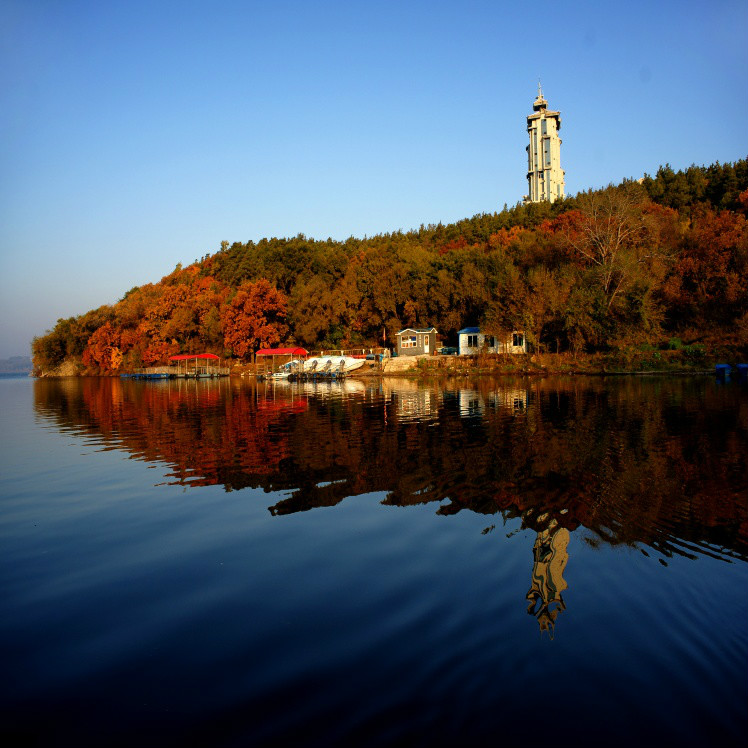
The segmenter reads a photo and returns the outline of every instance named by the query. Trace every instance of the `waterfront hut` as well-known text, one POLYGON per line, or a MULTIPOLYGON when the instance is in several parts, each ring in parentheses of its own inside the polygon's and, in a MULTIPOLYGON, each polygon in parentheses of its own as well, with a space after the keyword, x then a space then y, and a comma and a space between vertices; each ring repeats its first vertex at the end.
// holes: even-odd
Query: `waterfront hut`
POLYGON ((300 347, 286 347, 282 348, 266 348, 260 349, 255 353, 258 373, 267 373, 267 365, 264 366, 265 372, 259 372, 260 358, 266 362, 270 360, 270 372, 274 372, 277 370, 276 366, 281 366, 295 359, 304 360, 308 355, 308 351, 300 347))
POLYGON ((183 378, 187 377, 196 378, 223 376, 227 375, 228 371, 227 369, 220 367, 220 356, 210 353, 200 353, 198 354, 182 354, 170 356, 169 359, 170 364, 176 365, 176 376, 183 378))
POLYGON ((527 341, 523 331, 514 331, 506 336, 503 340, 495 336, 484 334, 479 327, 466 327, 458 332, 458 349, 459 355, 474 355, 482 352, 491 353, 508 353, 513 354, 528 353, 527 341))
POLYGON ((436 350, 436 341, 437 331, 435 327, 429 328, 407 328, 400 331, 396 334, 396 351, 398 356, 430 355, 436 350))

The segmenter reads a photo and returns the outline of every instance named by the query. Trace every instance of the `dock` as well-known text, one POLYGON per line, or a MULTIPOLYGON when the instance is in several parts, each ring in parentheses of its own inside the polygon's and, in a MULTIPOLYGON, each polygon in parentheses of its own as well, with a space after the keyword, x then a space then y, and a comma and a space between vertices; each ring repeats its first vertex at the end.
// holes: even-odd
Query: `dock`
POLYGON ((170 365, 166 366, 146 367, 131 373, 124 373, 119 376, 124 379, 129 379, 153 381, 168 379, 209 379, 229 376, 230 372, 229 366, 223 366, 219 356, 208 353, 201 354, 184 354, 174 355, 169 358, 170 365))

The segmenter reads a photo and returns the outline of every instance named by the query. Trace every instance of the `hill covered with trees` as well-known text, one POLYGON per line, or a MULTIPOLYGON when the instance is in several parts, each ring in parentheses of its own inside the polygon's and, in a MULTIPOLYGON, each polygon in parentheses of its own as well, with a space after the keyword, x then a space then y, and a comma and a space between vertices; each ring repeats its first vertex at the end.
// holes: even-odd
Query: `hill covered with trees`
POLYGON ((444 225, 421 226, 418 230, 336 241, 298 237, 221 245, 220 250, 153 283, 131 289, 118 302, 57 322, 54 329, 34 339, 32 349, 36 370, 51 371, 66 361, 80 362, 88 373, 111 373, 164 362, 171 354, 208 351, 241 360, 262 346, 293 342, 313 349, 392 344, 396 332, 406 326, 435 326, 446 341, 454 341, 458 329, 473 324, 497 335, 522 328, 537 351, 575 353, 686 345, 697 351, 748 351, 748 160, 676 171, 665 165, 652 177, 589 191, 559 202, 522 205, 444 225))

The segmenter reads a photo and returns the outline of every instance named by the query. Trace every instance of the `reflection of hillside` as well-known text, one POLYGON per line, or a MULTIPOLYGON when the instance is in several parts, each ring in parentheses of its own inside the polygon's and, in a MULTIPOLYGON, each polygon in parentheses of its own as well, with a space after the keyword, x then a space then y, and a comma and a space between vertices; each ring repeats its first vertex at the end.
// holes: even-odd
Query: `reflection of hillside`
POLYGON ((229 488, 235 483, 250 480, 242 485, 256 485, 259 478, 271 474, 287 456, 288 443, 283 430, 273 427, 306 408, 306 401, 296 398, 267 398, 256 390, 245 390, 224 380, 175 380, 146 384, 115 379, 84 379, 80 383, 69 380, 65 382, 39 381, 35 383, 37 412, 53 414, 68 424, 89 432, 98 432, 108 444, 125 448, 142 460, 167 462, 173 469, 172 475, 178 482, 194 485, 224 484, 229 488))
POLYGON ((308 390, 298 386, 266 387, 226 381, 179 381, 153 385, 116 380, 36 381, 36 409, 40 415, 146 460, 167 462, 177 483, 224 485, 227 491, 253 485, 291 494, 270 508, 276 516, 336 504, 347 497, 373 491, 387 492, 385 504, 401 506, 439 501, 438 513, 446 515, 464 510, 521 517, 524 525, 540 532, 548 525, 533 519, 543 515, 568 530, 583 525, 610 543, 645 543, 665 553, 689 553, 688 543, 712 544, 745 555, 748 545, 748 404, 699 380, 560 380, 481 382, 446 388, 376 384, 308 390))

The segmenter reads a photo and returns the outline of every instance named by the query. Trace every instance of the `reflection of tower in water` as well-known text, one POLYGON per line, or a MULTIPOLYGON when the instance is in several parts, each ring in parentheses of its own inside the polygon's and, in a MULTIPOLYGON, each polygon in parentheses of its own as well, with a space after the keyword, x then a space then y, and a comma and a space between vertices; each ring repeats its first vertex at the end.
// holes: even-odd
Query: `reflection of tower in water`
POLYGON ((556 618, 566 607, 561 594, 568 586, 562 574, 568 561, 568 545, 570 537, 569 529, 559 527, 553 519, 548 528, 538 532, 533 549, 533 565, 531 587, 526 596, 530 603, 527 609, 528 614, 536 616, 541 632, 548 630, 552 638, 556 618))

